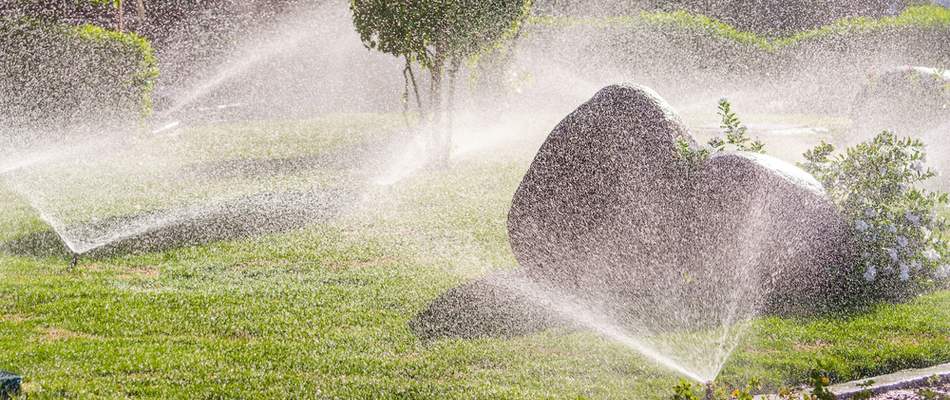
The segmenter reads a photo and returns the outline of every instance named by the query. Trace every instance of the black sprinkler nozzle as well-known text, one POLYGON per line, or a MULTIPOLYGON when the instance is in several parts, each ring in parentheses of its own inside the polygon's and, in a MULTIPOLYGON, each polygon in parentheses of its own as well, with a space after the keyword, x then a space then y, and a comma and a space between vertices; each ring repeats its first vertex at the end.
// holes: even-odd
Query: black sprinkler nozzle
POLYGON ((73 256, 73 260, 71 265, 69 269, 71 270, 76 268, 80 255, 79 253, 75 253, 74 251, 73 256))

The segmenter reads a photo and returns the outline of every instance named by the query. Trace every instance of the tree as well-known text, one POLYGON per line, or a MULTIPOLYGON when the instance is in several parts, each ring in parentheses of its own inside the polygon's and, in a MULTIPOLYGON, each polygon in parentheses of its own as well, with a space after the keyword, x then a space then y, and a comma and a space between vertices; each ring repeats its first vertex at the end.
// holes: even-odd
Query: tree
POLYGON ((453 111, 455 79, 463 61, 493 47, 516 32, 520 24, 526 16, 530 0, 350 0, 354 24, 365 47, 406 59, 406 88, 404 95, 407 102, 411 77, 417 100, 424 116, 435 121, 436 128, 430 130, 431 162, 443 166, 447 164, 451 143, 450 132, 445 132, 443 116, 443 102, 447 103, 449 112, 453 111), (417 62, 431 73, 428 105, 423 106, 412 71, 412 62, 417 62), (443 99, 443 75, 447 71, 450 83, 449 98, 443 99))
MULTIPOLYGON (((124 21, 123 4, 123 0, 91 0, 92 2, 97 3, 103 3, 103 4, 111 2, 113 6, 117 11, 118 29, 120 33, 124 31, 124 21)), ((137 15, 140 22, 144 18, 144 7, 143 0, 136 0, 136 5, 137 15)))

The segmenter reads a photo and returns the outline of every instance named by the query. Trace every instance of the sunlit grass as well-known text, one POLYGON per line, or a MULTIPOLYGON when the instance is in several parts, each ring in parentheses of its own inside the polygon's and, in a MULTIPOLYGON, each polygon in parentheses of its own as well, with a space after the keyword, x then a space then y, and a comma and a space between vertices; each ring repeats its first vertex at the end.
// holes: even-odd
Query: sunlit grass
POLYGON ((350 150, 355 154, 340 154, 333 157, 343 159, 362 156, 354 146, 387 139, 404 129, 404 122, 394 115, 345 115, 330 116, 310 121, 286 121, 212 125, 185 130, 178 135, 168 136, 145 133, 129 138, 126 145, 95 158, 85 157, 19 172, 8 180, 36 207, 65 225, 81 224, 92 220, 147 211, 187 208, 191 206, 229 200, 266 191, 276 192, 298 188, 338 187, 353 176, 354 171, 345 171, 336 166, 288 172, 279 170, 272 172, 254 164, 255 160, 278 160, 297 157, 286 161, 281 165, 315 164, 332 153, 350 150), (234 171, 230 176, 214 176, 229 169, 234 171))
MULTIPOLYGON (((485 398, 668 398, 678 378, 618 344, 591 333, 555 330, 511 339, 444 340, 426 344, 411 334, 406 322, 446 289, 491 271, 517 267, 507 243, 506 217, 511 198, 548 127, 521 132, 519 147, 490 147, 458 157, 446 171, 419 170, 389 187, 369 185, 350 174, 330 183, 358 187, 361 196, 339 219, 286 232, 151 253, 88 260, 69 271, 68 260, 0 254, 0 369, 25 375, 25 389, 30 398, 485 398)), ((722 385, 743 386, 752 375, 762 377, 768 390, 801 384, 818 359, 831 363, 833 380, 854 379, 903 368, 950 362, 950 292, 938 291, 901 305, 882 305, 850 315, 802 319, 764 318, 754 321, 747 337, 729 359, 721 377, 722 385)), ((45 226, 22 200, 7 189, 0 191, 0 240, 26 235, 45 226)), ((292 128, 350 137, 364 122, 353 116, 353 129, 337 131, 319 121, 261 124, 261 130, 292 128)), ((279 157, 289 157, 301 137, 290 134, 279 157)), ((293 187, 309 177, 286 176, 286 184, 293 187)), ((379 128, 371 118, 365 124, 367 132, 379 128)), ((320 150, 300 146, 301 155, 320 150)), ((219 154, 236 159, 244 154, 219 154)))
POLYGON ((373 140, 379 139, 379 132, 401 128, 405 125, 401 116, 388 114, 333 114, 312 120, 269 121, 211 125, 198 129, 190 130, 177 138, 179 142, 175 152, 188 157, 188 161, 212 161, 235 158, 267 159, 294 156, 303 154, 324 153, 373 140), (353 120, 359 120, 360 124, 353 124, 353 120))

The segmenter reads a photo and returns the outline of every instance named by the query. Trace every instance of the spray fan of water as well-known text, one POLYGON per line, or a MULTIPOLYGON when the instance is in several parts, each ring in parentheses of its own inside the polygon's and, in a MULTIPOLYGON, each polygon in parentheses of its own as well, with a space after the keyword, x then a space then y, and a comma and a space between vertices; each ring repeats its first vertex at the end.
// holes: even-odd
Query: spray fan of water
MULTIPOLYGON (((642 356, 649 361, 690 380, 701 383, 713 382, 727 361, 733 349, 741 343, 750 325, 751 310, 746 308, 750 299, 740 299, 713 307, 725 311, 721 325, 702 327, 689 322, 679 322, 673 331, 657 330, 657 318, 666 320, 665 324, 670 326, 670 320, 676 319, 677 310, 664 310, 666 315, 655 315, 651 318, 643 315, 622 321, 615 316, 604 312, 597 305, 578 297, 519 276, 510 275, 489 280, 489 284, 496 290, 530 305, 566 326, 594 333, 642 356)), ((692 317, 697 317, 685 309, 690 305, 680 302, 674 306, 692 317)))

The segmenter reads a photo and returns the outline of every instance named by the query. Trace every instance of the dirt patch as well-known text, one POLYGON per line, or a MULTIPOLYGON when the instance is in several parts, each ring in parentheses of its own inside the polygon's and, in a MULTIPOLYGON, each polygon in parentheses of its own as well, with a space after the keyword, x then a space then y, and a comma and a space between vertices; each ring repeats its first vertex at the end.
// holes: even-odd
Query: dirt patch
POLYGON ((384 257, 382 258, 364 259, 341 262, 332 262, 325 265, 328 269, 336 271, 348 270, 355 268, 374 267, 387 264, 394 263, 394 259, 384 257))
POLYGON ((4 315, 0 316, 0 322, 5 322, 7 321, 15 323, 20 323, 25 321, 29 319, 29 317, 23 315, 15 314, 7 314, 9 315, 4 315))
POLYGON ((160 272, 162 267, 157 265, 148 265, 146 266, 139 266, 124 268, 121 270, 126 273, 119 276, 129 278, 153 277, 157 277, 160 272))
POLYGON ((74 338, 87 338, 92 337, 87 334, 54 327, 36 327, 37 330, 46 335, 41 340, 48 341, 53 341, 74 338))
POLYGON ((824 348, 830 345, 828 343, 820 340, 815 341, 807 343, 803 343, 799 342, 793 343, 793 347, 795 350, 800 352, 805 351, 812 351, 824 348))

